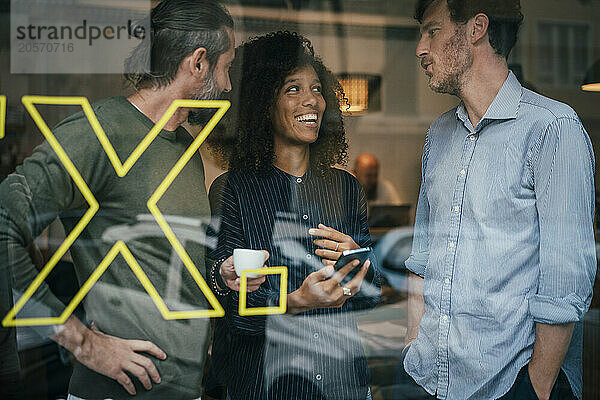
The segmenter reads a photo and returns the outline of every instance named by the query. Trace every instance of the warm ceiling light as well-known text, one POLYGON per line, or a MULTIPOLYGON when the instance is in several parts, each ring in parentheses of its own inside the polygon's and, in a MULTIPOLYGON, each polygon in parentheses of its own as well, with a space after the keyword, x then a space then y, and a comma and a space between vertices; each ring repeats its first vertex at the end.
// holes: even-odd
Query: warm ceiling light
POLYGON ((359 115, 379 108, 379 101, 374 101, 374 96, 379 95, 380 77, 374 75, 354 73, 338 74, 338 79, 343 89, 344 93, 346 99, 342 99, 340 103, 341 110, 344 115, 359 115))
POLYGON ((600 60, 597 60, 587 72, 581 87, 585 91, 600 92, 600 60))
POLYGON ((581 86, 582 90, 587 91, 596 92, 600 92, 600 83, 594 83, 590 84, 585 84, 581 86))

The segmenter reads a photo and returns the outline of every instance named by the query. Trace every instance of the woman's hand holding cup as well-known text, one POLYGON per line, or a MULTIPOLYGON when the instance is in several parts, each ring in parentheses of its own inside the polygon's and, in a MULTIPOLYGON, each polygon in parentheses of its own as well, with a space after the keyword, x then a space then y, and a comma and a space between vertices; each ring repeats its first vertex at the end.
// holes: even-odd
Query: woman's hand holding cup
MULTIPOLYGON (((234 255, 228 258, 222 263, 219 271, 224 281, 231 290, 238 291, 240 290, 241 275, 243 271, 251 269, 257 269, 266 268, 265 262, 269 257, 269 253, 265 250, 239 249, 234 249, 234 255)), ((247 292, 252 292, 258 289, 266 279, 266 275, 247 274, 247 292)))

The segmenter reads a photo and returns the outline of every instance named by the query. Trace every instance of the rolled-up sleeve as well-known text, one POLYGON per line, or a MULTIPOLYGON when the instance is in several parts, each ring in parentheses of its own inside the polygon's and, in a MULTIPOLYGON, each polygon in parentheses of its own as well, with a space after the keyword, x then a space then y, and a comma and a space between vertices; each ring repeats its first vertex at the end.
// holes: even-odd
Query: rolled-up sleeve
POLYGON ((538 291, 529 301, 529 311, 536 322, 548 324, 561 324, 581 321, 591 302, 593 284, 596 271, 596 260, 593 225, 594 207, 594 157, 590 140, 579 119, 575 116, 558 118, 549 125, 537 143, 537 150, 533 152, 531 162, 539 221, 540 244, 539 253, 539 274, 538 291))
POLYGON ((428 235, 429 221, 429 205, 426 193, 425 180, 424 180, 430 146, 429 135, 428 131, 424 147, 422 159, 422 174, 421 185, 416 213, 412 249, 410 256, 405 262, 407 269, 420 276, 424 277, 426 267, 429 257, 429 239, 428 235))
MULTIPOLYGON (((86 204, 81 192, 76 189, 71 178, 58 157, 47 141, 34 150, 33 154, 0 184, 0 268, 11 268, 13 289, 20 294, 24 293, 39 276, 38 266, 34 265, 28 250, 38 235, 63 211, 81 209, 86 204)), ((18 315, 24 318, 34 318, 55 317, 63 312, 65 305, 53 294, 45 281, 41 281, 38 288, 31 295, 31 299, 24 304, 18 315)), ((92 189, 97 189, 102 184, 101 179, 94 179, 94 173, 103 170, 98 166, 94 171, 92 160, 87 164, 80 161, 84 157, 91 157, 87 147, 79 141, 70 140, 75 132, 61 132, 61 138, 67 150, 73 150, 72 143, 80 145, 79 151, 70 151, 71 158, 78 167, 84 179, 92 189)))

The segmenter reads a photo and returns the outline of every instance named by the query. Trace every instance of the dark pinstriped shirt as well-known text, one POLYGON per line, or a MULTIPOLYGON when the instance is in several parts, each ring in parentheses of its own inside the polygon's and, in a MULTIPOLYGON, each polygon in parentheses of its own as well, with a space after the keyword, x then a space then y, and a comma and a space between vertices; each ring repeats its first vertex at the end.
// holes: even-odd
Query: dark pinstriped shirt
MULTIPOLYGON (((298 315, 242 316, 238 314, 238 292, 232 292, 224 301, 226 316, 216 322, 213 350, 214 365, 220 380, 227 385, 231 399, 365 399, 369 380, 369 372, 355 320, 355 311, 374 307, 378 302, 380 286, 376 263, 371 260, 375 273, 369 282, 364 282, 361 292, 349 299, 341 309, 316 309, 298 315)), ((326 178, 310 170, 302 177, 295 177, 273 167, 268 172, 258 173, 229 172, 217 178, 209 191, 213 213, 221 215, 218 244, 211 258, 216 259, 231 255, 235 248, 265 249, 270 252, 269 266, 286 266, 288 270, 288 293, 298 289, 309 274, 323 267, 320 258, 314 254, 316 247, 307 231, 321 223, 350 235, 359 246, 363 247, 371 245, 367 222, 365 196, 359 182, 345 171, 333 168, 326 178)), ((279 304, 279 275, 267 275, 267 279, 260 289, 247 295, 247 307, 275 306, 279 304)))

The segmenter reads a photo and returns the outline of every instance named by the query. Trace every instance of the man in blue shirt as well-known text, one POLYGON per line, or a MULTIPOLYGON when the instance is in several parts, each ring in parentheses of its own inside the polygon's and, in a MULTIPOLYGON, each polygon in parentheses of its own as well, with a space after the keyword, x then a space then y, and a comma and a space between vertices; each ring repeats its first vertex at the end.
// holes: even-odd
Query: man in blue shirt
POLYGON ((419 385, 424 398, 455 399, 582 399, 582 320, 590 304, 596 268, 593 225, 594 203, 594 160, 590 140, 575 112, 568 106, 523 88, 505 62, 516 41, 522 18, 519 0, 418 0, 416 15, 422 34, 416 51, 433 91, 455 95, 462 100, 459 106, 437 118, 428 131, 422 162, 422 181, 418 204, 412 253, 406 264, 410 272, 409 325, 404 363, 405 378, 419 385))

